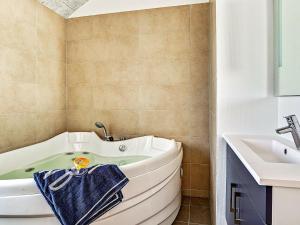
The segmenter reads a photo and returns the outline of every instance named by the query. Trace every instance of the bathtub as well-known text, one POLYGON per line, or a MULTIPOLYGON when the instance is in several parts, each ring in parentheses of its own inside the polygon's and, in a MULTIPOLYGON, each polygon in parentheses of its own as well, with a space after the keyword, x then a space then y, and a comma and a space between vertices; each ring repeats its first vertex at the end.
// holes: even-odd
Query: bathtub
MULTIPOLYGON (((0 176, 6 174, 19 168, 24 168, 31 163, 50 157, 57 154, 74 154, 80 152, 88 152, 109 157, 114 157, 147 156, 147 159, 124 165, 120 165, 120 168, 130 181, 123 190, 124 197, 123 202, 105 214, 91 224, 111 225, 124 224, 122 225, 147 224, 151 225, 162 224, 170 225, 174 220, 179 210, 181 199, 181 172, 182 150, 181 144, 171 140, 149 136, 135 138, 123 141, 109 142, 102 141, 94 132, 86 132, 70 133, 66 132, 44 142, 9 152, 0 154, 0 176)), ((24 178, 20 177, 19 179, 0 179, 0 225, 59 225, 58 221, 37 188, 32 178, 24 178)))

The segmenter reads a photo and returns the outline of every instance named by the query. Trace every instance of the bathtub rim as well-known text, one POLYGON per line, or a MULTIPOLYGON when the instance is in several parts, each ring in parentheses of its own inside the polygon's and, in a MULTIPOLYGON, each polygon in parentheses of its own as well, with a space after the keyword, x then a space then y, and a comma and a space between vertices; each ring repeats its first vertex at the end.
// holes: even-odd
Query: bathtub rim
MULTIPOLYGON (((169 163, 174 159, 181 153, 182 149, 182 142, 177 142, 173 139, 169 139, 157 137, 149 135, 145 135, 147 136, 142 136, 122 141, 125 142, 133 139, 144 138, 149 138, 156 139, 154 138, 162 139, 173 142, 173 146, 169 149, 166 150, 160 154, 144 160, 129 164, 125 165, 119 167, 124 174, 130 179, 150 172, 163 166, 169 163)), ((27 188, 32 189, 35 184, 33 178, 22 178, 20 179, 16 179, 0 180, 0 191, 7 188, 13 187, 18 188, 22 188, 26 189, 27 188)), ((65 132, 63 133, 43 142, 35 144, 36 145, 52 140, 57 137, 61 135, 68 135, 74 133, 80 133, 89 134, 93 136, 98 138, 101 142, 105 142, 94 132, 65 132)), ((35 192, 28 190, 28 195, 35 194, 35 192)), ((14 151, 19 151, 24 148, 20 148, 7 153, 10 153, 14 151)), ((18 195, 16 191, 16 195, 8 195, 11 196, 19 196, 25 194, 19 194, 18 195)), ((66 152, 69 150, 66 148, 62 152, 66 152)), ((26 148, 31 146, 27 146, 26 148)), ((55 152, 52 153, 55 154, 55 152)))
MULTIPOLYGON (((176 176, 172 176, 172 178, 168 181, 164 187, 160 189, 148 198, 134 206, 121 211, 113 215, 109 215, 113 211, 109 211, 107 215, 99 218, 92 224, 96 225, 101 224, 111 225, 115 224, 116 220, 115 218, 121 219, 121 218, 125 219, 123 224, 132 224, 127 221, 124 217, 125 212, 127 215, 128 210, 134 209, 142 204, 143 209, 149 211, 149 206, 145 207, 145 202, 151 203, 151 205, 156 204, 163 201, 163 207, 160 211, 157 207, 151 207, 150 213, 145 214, 143 213, 139 214, 139 224, 143 224, 148 225, 153 224, 154 221, 158 221, 162 222, 170 220, 172 222, 175 218, 177 214, 180 207, 181 194, 180 189, 180 180, 179 174, 176 176), (170 183, 173 183, 178 178, 179 184, 174 186, 175 185, 170 186, 170 183), (164 198, 165 194, 163 192, 167 191, 167 195, 169 195, 168 200, 164 198), (156 198, 156 200, 157 199, 154 203, 152 200, 156 198), (170 190, 171 187, 173 187, 173 191, 170 190), (156 209, 155 212, 153 212, 153 209, 156 209), (156 197, 160 196, 158 200, 156 197)), ((53 214, 49 215, 41 216, 34 217, 18 216, 17 217, 13 216, 6 216, 0 217, 0 224, 2 219, 9 223, 5 223, 7 224, 17 225, 16 221, 20 219, 30 219, 34 220, 37 219, 50 218, 54 218, 53 214), (10 219, 12 222, 10 223, 10 219)), ((37 224, 35 225, 41 224, 33 220, 31 224, 37 224)), ((55 220, 50 222, 54 224, 60 224, 55 220)), ((171 224, 170 222, 166 224, 171 224)))

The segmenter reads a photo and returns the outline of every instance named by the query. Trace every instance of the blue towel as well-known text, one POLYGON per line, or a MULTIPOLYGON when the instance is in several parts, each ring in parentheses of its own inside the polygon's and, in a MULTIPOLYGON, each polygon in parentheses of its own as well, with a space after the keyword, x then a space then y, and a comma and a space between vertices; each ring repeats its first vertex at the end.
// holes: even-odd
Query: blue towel
POLYGON ((122 201, 123 197, 121 190, 129 181, 116 165, 98 165, 85 169, 81 169, 78 173, 75 169, 63 170, 43 171, 34 173, 34 179, 38 187, 52 209, 54 213, 62 225, 85 225, 89 224, 108 211, 117 205, 122 201))

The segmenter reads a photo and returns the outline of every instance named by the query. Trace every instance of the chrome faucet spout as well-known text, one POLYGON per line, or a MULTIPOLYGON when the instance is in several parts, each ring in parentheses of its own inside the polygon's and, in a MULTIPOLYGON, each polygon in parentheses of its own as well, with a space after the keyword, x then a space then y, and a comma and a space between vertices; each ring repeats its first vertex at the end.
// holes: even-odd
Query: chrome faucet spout
POLYGON ((288 125, 284 127, 276 129, 276 133, 281 134, 291 133, 295 144, 297 149, 300 150, 300 125, 296 116, 297 115, 291 115, 284 118, 287 120, 288 125))
POLYGON ((105 141, 113 141, 113 137, 109 135, 109 134, 106 128, 102 122, 96 122, 95 125, 97 128, 101 128, 103 129, 105 141))
POLYGON ((289 126, 285 126, 287 127, 284 127, 276 129, 276 133, 279 134, 285 134, 291 132, 292 132, 292 128, 289 126))

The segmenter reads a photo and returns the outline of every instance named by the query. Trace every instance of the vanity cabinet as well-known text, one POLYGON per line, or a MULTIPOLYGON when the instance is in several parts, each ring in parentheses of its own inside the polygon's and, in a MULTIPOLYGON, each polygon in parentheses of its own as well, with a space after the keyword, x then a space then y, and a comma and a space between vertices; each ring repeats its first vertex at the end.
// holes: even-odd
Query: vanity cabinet
POLYGON ((226 187, 226 218, 228 225, 233 225, 237 224, 246 225, 272 225, 272 187, 258 185, 255 180, 234 152, 228 145, 227 147, 226 187))

